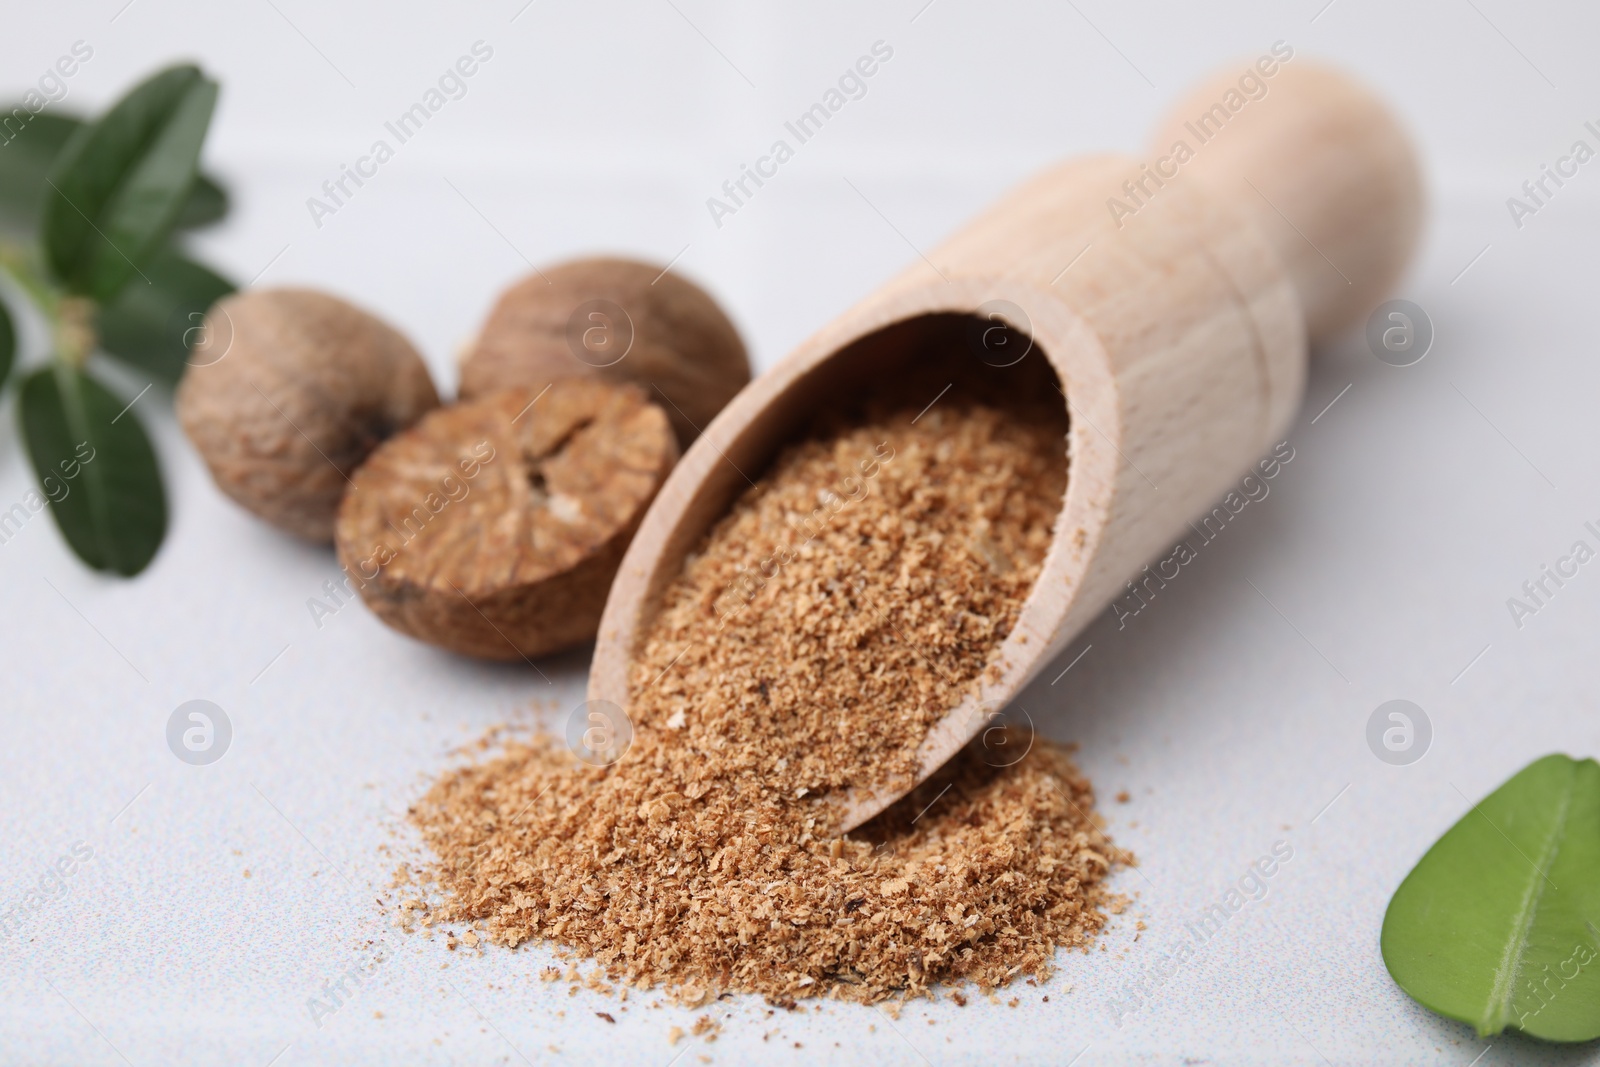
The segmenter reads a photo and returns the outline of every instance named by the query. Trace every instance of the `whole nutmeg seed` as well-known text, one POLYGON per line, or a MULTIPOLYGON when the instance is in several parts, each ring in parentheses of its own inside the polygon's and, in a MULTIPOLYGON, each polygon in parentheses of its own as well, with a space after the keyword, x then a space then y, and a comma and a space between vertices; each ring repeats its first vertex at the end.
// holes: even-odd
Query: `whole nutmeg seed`
POLYGON ((594 637, 612 579, 644 512, 679 455, 668 418, 639 385, 574 378, 556 381, 541 391, 516 389, 440 409, 379 447, 358 471, 340 509, 335 540, 341 563, 371 610, 393 628, 445 649, 485 659, 535 658, 594 637))
POLYGON ((174 400, 179 421, 221 490, 253 513, 290 532, 320 542, 331 541, 338 507, 351 475, 379 443, 440 404, 422 357, 400 333, 368 313, 328 294, 302 289, 249 290, 226 298, 211 308, 174 400))
POLYGON ((573 261, 523 279, 502 294, 460 365, 460 396, 465 399, 512 387, 540 389, 559 378, 589 376, 637 382, 651 389, 671 421, 681 447, 686 447, 752 376, 747 354, 737 331, 713 299, 699 287, 656 265, 623 259, 597 258, 573 261))

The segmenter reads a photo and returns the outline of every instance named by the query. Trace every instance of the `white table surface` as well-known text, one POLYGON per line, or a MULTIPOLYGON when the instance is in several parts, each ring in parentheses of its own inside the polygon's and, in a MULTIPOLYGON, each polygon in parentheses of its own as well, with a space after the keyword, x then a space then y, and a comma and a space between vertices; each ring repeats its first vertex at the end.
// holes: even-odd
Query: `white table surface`
MULTIPOLYGON (((451 352, 503 285, 534 264, 601 249, 671 260, 722 298, 763 367, 1035 167, 1101 147, 1133 151, 1167 102, 1203 72, 1281 40, 1357 69, 1391 98, 1419 139, 1434 197, 1424 249, 1402 289, 1437 325, 1433 352, 1408 369, 1380 365, 1357 335, 1316 356, 1288 467, 1126 630, 1107 617, 1023 701, 1049 736, 1077 741, 1116 839, 1144 861, 1115 883, 1137 899, 1094 953, 1062 955, 1055 980, 990 1002, 910 1004, 896 1022, 873 1008, 830 1004, 772 1017, 754 997, 719 1001, 720 1040, 668 1046, 666 1033, 702 1014, 538 982, 551 948, 468 952, 387 930, 376 902, 397 862, 417 849, 404 812, 461 746, 497 722, 551 722, 581 699, 586 651, 528 668, 467 663, 398 637, 354 605, 315 626, 306 603, 337 570, 331 553, 280 537, 216 493, 156 389, 139 402, 168 477, 174 521, 160 556, 133 582, 86 572, 41 514, 0 549, 0 912, 18 902, 79 841, 94 852, 15 937, 0 939, 0 1063, 39 1064, 603 1063, 1028 1062, 1100 1063, 1578 1063, 1596 1051, 1475 1035, 1414 1005, 1387 978, 1376 943, 1387 898, 1424 849, 1475 800, 1539 754, 1600 750, 1596 657, 1600 568, 1587 567, 1519 630, 1505 601, 1600 519, 1600 433, 1594 321, 1600 163, 1590 165, 1519 231, 1503 203, 1596 120, 1598 14, 1575 4, 1303 2, 1215 4, 803 4, 781 13, 695 0, 606 3, 315 5, 307 0, 102 0, 11 7, 0 43, 0 88, 16 94, 78 39, 94 47, 63 106, 98 107, 136 76, 176 56, 195 56, 225 83, 207 161, 233 185, 235 214, 195 246, 242 281, 321 284, 374 308, 413 335, 447 389, 455 383, 451 352), (895 55, 839 117, 739 214, 715 228, 703 202, 880 38, 895 55), (468 88, 337 214, 315 227, 304 202, 480 38, 495 50, 468 88), (1268 887, 1175 974, 1161 963, 1197 917, 1278 840, 1295 850, 1268 887), (1380 763, 1363 737, 1372 709, 1397 696, 1419 703, 1434 724, 1431 750, 1409 767, 1380 763), (226 708, 235 737, 221 762, 192 768, 165 747, 167 716, 195 697, 226 708), (385 936, 391 951, 347 1004, 315 1026, 306 1003, 385 936), (1143 978, 1155 991, 1118 1025, 1114 1003, 1143 978)), ((29 487, 8 396, 0 416, 0 508, 29 487)))

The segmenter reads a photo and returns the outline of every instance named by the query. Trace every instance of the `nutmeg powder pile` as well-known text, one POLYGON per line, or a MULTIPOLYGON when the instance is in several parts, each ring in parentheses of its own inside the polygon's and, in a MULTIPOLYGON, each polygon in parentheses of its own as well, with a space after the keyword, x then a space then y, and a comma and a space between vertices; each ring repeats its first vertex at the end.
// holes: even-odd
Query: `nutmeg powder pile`
POLYGON ((949 397, 928 411, 873 407, 787 448, 706 537, 664 597, 632 676, 633 745, 616 765, 596 769, 575 760, 557 740, 510 744, 496 758, 446 774, 411 812, 438 860, 427 873, 445 893, 423 923, 475 922, 504 945, 547 939, 595 959, 612 979, 643 987, 663 986, 689 1004, 727 990, 760 993, 777 1003, 813 994, 862 1001, 925 993, 932 983, 970 980, 987 989, 1048 971, 1055 947, 1087 947, 1113 902, 1101 881, 1113 864, 1129 861, 1099 829, 1090 788, 1057 745, 1027 736, 970 748, 881 816, 845 837, 836 834, 834 801, 844 788, 880 785, 908 774, 930 724, 965 695, 1009 632, 1043 559, 1065 486, 1064 421, 1055 406, 1017 411, 949 397))

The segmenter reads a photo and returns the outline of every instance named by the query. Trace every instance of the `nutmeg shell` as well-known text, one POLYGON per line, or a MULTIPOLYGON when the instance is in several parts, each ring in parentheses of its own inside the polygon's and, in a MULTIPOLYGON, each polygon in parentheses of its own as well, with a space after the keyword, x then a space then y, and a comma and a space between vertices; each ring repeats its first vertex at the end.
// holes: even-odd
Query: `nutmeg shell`
POLYGON ((331 541, 338 507, 352 474, 379 443, 440 404, 422 357, 402 334, 369 313, 329 294, 306 289, 275 288, 245 291, 220 300, 210 311, 174 398, 178 420, 223 492, 252 512, 283 529, 316 542, 331 541))
POLYGON ((670 419, 681 447, 686 448, 733 396, 750 380, 751 370, 745 347, 731 321, 704 290, 662 266, 620 258, 591 258, 569 262, 526 277, 501 294, 479 335, 471 342, 460 369, 460 396, 465 400, 510 387, 540 388, 565 377, 595 377, 615 381, 633 381, 648 387, 670 419))

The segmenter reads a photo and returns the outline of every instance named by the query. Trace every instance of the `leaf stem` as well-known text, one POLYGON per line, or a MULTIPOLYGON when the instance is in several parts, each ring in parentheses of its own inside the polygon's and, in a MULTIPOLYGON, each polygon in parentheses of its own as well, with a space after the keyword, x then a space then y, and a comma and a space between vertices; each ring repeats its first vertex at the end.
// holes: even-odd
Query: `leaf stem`
POLYGON ((98 346, 94 325, 95 303, 88 298, 76 296, 63 297, 58 303, 56 320, 53 324, 56 341, 56 352, 58 360, 75 369, 82 369, 89 355, 98 346))
POLYGON ((96 306, 90 298, 68 294, 50 281, 41 269, 37 257, 22 245, 0 241, 0 268, 26 293, 45 320, 51 334, 53 354, 57 360, 74 369, 81 369, 99 343, 94 324, 96 306))

